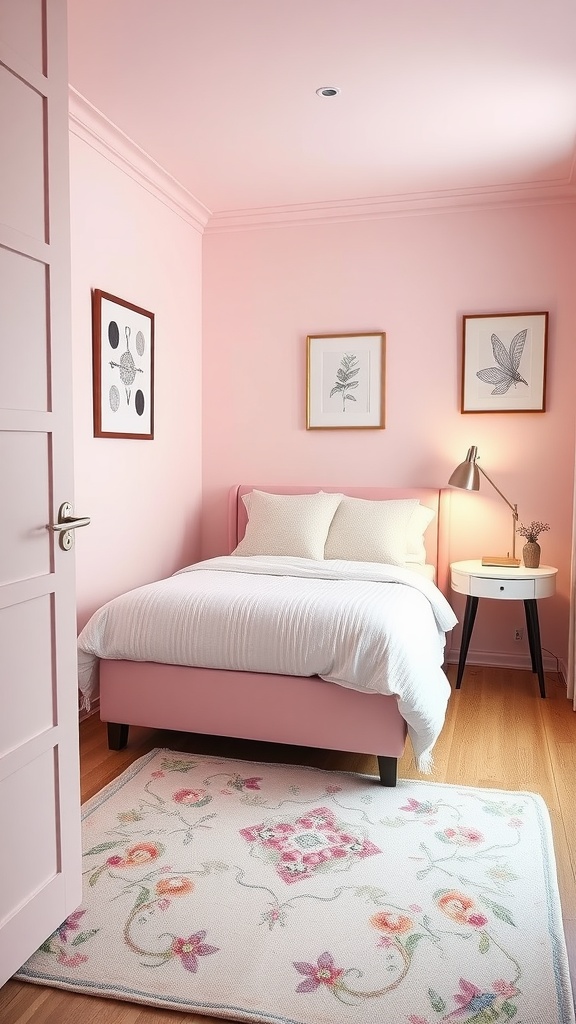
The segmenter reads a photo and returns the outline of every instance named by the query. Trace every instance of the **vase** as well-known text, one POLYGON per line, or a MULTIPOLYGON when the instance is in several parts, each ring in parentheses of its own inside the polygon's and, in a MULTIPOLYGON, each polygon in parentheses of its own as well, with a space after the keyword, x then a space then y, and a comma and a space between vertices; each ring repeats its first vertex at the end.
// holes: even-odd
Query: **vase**
POLYGON ((524 545, 522 553, 524 565, 527 568, 538 568, 540 564, 541 549, 538 542, 529 542, 524 545))

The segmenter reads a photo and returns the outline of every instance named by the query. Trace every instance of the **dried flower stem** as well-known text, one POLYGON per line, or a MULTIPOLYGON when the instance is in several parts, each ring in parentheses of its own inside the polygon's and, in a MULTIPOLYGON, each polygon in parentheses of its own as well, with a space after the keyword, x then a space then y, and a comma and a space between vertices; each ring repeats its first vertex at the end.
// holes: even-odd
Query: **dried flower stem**
POLYGON ((549 524, 538 521, 532 521, 528 527, 522 524, 517 528, 517 532, 524 537, 529 542, 535 543, 540 533, 550 530, 549 524))

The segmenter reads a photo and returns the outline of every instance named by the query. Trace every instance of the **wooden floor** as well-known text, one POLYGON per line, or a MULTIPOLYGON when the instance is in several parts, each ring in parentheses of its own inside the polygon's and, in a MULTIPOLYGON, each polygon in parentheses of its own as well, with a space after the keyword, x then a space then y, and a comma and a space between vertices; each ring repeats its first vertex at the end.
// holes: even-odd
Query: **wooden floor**
MULTIPOLYGON (((553 672, 546 675, 548 698, 540 699, 536 677, 524 671, 467 667, 461 690, 452 692, 446 724, 435 749, 434 781, 538 792, 545 799, 552 821, 560 891, 573 976, 576 980, 576 788, 576 714, 567 698, 564 684, 553 672)), ((130 729, 129 747, 123 752, 107 751, 105 729, 95 715, 81 723, 82 800, 88 799, 138 757, 155 746, 256 760, 294 763, 377 774, 376 758, 283 746, 220 739, 137 728, 130 729)), ((0 1023, 5 1024, 175 1024, 214 1024, 214 1018, 157 1009, 10 981, 0 991, 0 1023)), ((409 748, 398 768, 401 778, 418 777, 410 762, 409 748)), ((454 687, 455 666, 447 670, 454 687)))

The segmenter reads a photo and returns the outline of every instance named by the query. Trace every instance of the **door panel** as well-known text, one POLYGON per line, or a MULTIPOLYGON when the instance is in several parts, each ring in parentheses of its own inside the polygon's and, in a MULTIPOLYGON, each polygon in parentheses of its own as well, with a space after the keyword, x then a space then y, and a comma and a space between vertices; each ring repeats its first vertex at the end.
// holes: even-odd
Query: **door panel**
MULTIPOLYGON (((0 539, 0 584, 51 573, 51 538, 46 526, 50 519, 49 468, 49 445, 47 432, 12 430, 0 433, 0 465, 2 469, 3 508, 0 514, 3 535, 0 539), (34 466, 34 473, 26 473, 22 469, 34 466)), ((0 651, 0 668, 2 655, 0 651)))
POLYGON ((0 845, 0 985, 6 981, 81 902, 81 868, 74 553, 62 551, 49 525, 56 523, 59 505, 73 499, 69 228, 67 36, 65 0, 0 0, 0 252, 0 481, 0 691, 2 703, 0 734, 0 813, 3 827, 0 845))
POLYGON ((37 238, 43 238, 45 229, 44 135, 43 130, 44 98, 19 78, 4 67, 0 67, 0 135, 3 155, 0 182, 0 220, 18 230, 37 238))
POLYGON ((11 605, 0 610, 0 678, 3 682, 3 691, 5 695, 0 723, 0 756, 54 726, 54 675, 52 663, 46 659, 45 653, 50 647, 53 630, 52 600, 49 594, 35 599, 11 605), (31 642, 23 646, 21 638, 28 632, 31 642))
POLYGON ((18 55, 22 57, 30 66, 40 73, 44 73, 43 54, 43 37, 42 24, 43 0, 2 0, 0 7, 0 38, 5 39, 18 55))
POLYGON ((9 250, 0 248, 0 308, 2 312, 2 364, 3 372, 0 378, 0 408, 47 411, 48 401, 46 268, 43 263, 9 250))
POLYGON ((45 888, 56 877, 59 867, 54 801, 57 790, 53 751, 44 751, 40 756, 0 783, 0 814, 4 821, 12 815, 16 803, 21 809, 17 829, 10 844, 0 844, 0 877, 9 883, 0 889, 0 920, 8 916, 13 909, 27 902, 31 894, 45 888))

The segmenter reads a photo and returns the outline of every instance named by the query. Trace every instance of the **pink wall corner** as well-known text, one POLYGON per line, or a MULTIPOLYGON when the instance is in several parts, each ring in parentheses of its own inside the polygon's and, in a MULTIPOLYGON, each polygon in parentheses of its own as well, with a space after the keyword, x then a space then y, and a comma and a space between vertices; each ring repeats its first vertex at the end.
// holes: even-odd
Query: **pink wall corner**
MULTIPOLYGON (((518 504, 521 518, 549 520, 552 528, 543 541, 543 560, 559 567, 557 596, 540 603, 542 644, 562 660, 566 658, 575 440, 574 387, 576 355, 573 339, 576 305, 573 277, 576 269, 576 205, 567 205, 437 213, 369 220, 204 234, 203 247, 203 484, 202 557, 225 551, 227 494, 231 484, 255 481, 286 484, 443 486, 471 443, 477 444, 485 467, 500 488, 518 504), (546 414, 460 414, 461 324, 462 314, 549 310, 550 316, 546 414), (382 431, 306 431, 305 426, 307 334, 386 331, 386 429, 382 431)), ((450 503, 449 560, 475 557, 510 543, 511 524, 507 507, 487 483, 478 495, 458 494, 450 503)), ((528 655, 527 645, 513 642, 513 631, 524 611, 514 601, 504 608, 486 600, 479 611, 472 646, 481 659, 487 652, 504 664, 528 655)), ((455 650, 460 646, 459 626, 449 640, 455 650)))
POLYGON ((75 469, 75 510, 91 517, 91 525, 77 534, 76 553, 78 616, 80 629, 96 608, 119 593, 167 575, 198 557, 201 503, 201 234, 84 141, 70 134, 73 364, 75 469), (99 288, 148 309, 155 314, 155 438, 151 441, 93 438, 91 288, 99 288))

